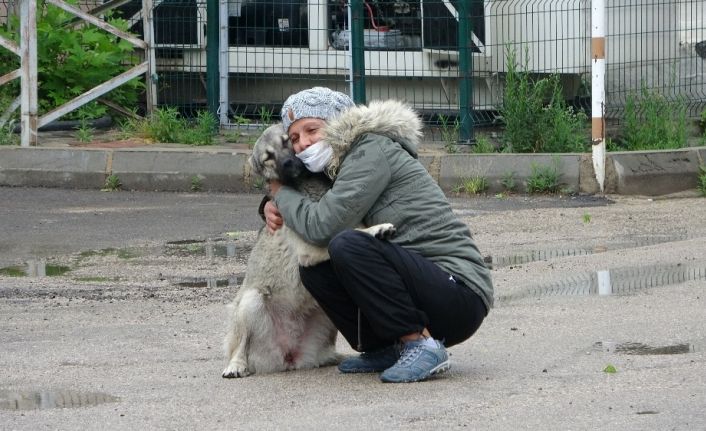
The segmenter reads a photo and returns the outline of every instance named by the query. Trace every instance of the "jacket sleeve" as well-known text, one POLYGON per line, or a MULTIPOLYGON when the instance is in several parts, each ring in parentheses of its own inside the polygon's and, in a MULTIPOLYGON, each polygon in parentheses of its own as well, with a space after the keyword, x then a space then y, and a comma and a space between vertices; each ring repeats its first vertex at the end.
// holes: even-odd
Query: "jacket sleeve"
POLYGON ((347 228, 354 227, 359 224, 388 185, 391 177, 390 166, 378 140, 370 137, 363 137, 347 155, 341 164, 339 172, 331 189, 317 202, 289 187, 282 187, 275 197, 275 204, 282 215, 287 226, 302 236, 306 241, 319 245, 326 245, 338 233, 347 228))

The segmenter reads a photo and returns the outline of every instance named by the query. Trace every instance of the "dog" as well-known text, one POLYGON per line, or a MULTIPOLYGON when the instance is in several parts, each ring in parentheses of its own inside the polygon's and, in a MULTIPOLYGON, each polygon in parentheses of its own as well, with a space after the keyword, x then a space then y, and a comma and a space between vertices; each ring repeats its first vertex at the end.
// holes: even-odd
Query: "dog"
MULTIPOLYGON (((308 243, 286 225, 271 234, 265 232, 263 227, 248 259, 245 277, 233 301, 229 306, 229 319, 224 348, 228 363, 222 374, 224 378, 246 377, 254 373, 267 373, 334 365, 342 359, 335 349, 337 329, 304 287, 299 276, 299 266, 311 266, 329 259, 327 249, 308 243)), ((295 188, 314 200, 318 200, 331 186, 331 182, 325 175, 310 173, 294 153, 287 135, 280 123, 267 128, 256 142, 248 162, 253 172, 268 181, 275 180, 295 188)), ((381 224, 360 230, 385 240, 396 232, 392 224, 381 224)))

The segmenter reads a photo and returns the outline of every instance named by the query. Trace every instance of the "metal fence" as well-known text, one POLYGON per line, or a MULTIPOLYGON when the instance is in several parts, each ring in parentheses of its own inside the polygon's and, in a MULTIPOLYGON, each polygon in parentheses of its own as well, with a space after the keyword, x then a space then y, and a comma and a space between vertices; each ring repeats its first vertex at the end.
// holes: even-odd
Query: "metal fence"
MULTIPOLYGON (((219 96, 208 89, 209 69, 221 67, 220 85, 227 88, 227 121, 236 123, 240 117, 258 118, 277 111, 285 97, 298 90, 320 84, 350 94, 361 90, 365 100, 396 98, 410 103, 432 125, 439 123, 440 115, 453 119, 464 107, 463 95, 468 95, 474 124, 494 124, 503 98, 504 78, 507 71, 507 49, 515 50, 519 64, 536 77, 558 74, 567 101, 586 111, 590 110, 591 50, 591 2, 587 0, 442 0, 350 0, 361 5, 352 19, 346 0, 220 0, 221 18, 215 37, 208 35, 208 17, 218 17, 219 0, 155 0, 154 5, 154 27, 158 77, 158 104, 179 107, 184 114, 207 108, 219 96), (459 46, 459 41, 468 40, 468 47, 459 46), (470 34, 466 40, 458 34, 470 34)), ((706 105, 706 0, 613 0, 608 3, 607 22, 606 117, 620 119, 629 94, 646 88, 685 103, 689 116, 698 117, 706 105)), ((142 36, 141 0, 129 0, 114 10, 130 22, 130 31, 142 36)), ((17 3, 13 0, 0 0, 0 25, 6 25, 8 13, 17 3)), ((89 9, 97 3, 84 1, 81 7, 89 9)))

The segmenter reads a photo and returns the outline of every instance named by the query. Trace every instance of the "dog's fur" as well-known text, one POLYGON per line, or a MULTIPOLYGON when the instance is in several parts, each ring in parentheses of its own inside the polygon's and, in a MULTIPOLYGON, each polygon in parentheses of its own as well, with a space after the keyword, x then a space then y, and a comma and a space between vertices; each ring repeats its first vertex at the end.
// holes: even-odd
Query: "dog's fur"
MULTIPOLYGON (((256 372, 263 373, 310 368, 336 364, 339 359, 335 346, 337 330, 303 286, 299 276, 299 265, 310 266, 329 259, 326 247, 318 247, 306 242, 292 230, 284 226, 273 234, 261 231, 247 263, 246 275, 241 286, 229 308, 230 320, 224 346, 229 363, 223 372, 223 378, 244 377, 256 372)), ((330 187, 331 183, 323 174, 311 174, 294 154, 281 123, 268 128, 256 142, 249 162, 253 172, 267 180, 277 180, 302 192, 314 200, 318 200, 330 187)), ((395 233, 395 228, 388 223, 361 230, 379 238, 386 238, 395 233)))

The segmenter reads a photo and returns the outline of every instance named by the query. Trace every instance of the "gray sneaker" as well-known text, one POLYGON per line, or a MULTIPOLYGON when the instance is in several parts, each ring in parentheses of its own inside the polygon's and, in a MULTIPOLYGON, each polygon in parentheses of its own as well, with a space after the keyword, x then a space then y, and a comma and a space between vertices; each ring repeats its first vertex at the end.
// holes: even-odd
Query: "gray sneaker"
POLYGON ((436 347, 431 347, 426 344, 424 339, 405 343, 403 351, 398 361, 391 367, 387 369, 381 374, 380 378, 383 382, 390 383, 403 383, 420 381, 425 380, 433 375, 442 373, 450 369, 450 364, 445 347, 437 341, 433 340, 436 347))
POLYGON ((400 350, 399 345, 395 344, 376 351, 362 353, 358 356, 345 359, 338 366, 339 371, 343 373, 371 373, 384 371, 396 363, 400 356, 400 350))

